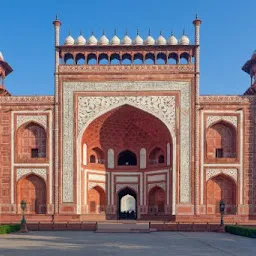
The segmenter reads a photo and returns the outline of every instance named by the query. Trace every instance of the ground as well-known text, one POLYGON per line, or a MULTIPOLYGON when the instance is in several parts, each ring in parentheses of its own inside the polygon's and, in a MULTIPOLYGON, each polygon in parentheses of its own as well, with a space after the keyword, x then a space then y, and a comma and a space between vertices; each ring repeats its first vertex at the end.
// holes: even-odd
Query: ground
POLYGON ((69 231, 61 232, 57 231, 51 232, 31 232, 27 234, 17 234, 1 235, 0 240, 0 256, 4 256, 27 255, 25 256, 35 255, 40 256, 45 255, 49 255, 53 256, 58 255, 84 255, 88 256, 95 255, 112 255, 132 256, 130 255, 151 256, 171 255, 180 256, 192 255, 199 256, 201 255, 214 256, 230 255, 249 256, 256 254, 256 241, 252 239, 228 234, 201 232, 196 233, 192 232, 157 232, 142 234, 132 233, 100 233, 76 231, 69 231))

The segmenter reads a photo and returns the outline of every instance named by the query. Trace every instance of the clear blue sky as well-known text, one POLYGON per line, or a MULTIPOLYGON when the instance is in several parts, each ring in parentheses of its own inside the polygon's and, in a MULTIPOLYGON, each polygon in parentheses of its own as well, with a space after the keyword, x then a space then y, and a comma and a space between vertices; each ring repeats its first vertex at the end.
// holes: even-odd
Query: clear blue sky
POLYGON ((6 78, 6 87, 14 95, 51 95, 54 91, 53 67, 54 61, 54 34, 52 22, 57 12, 62 23, 61 32, 61 38, 62 44, 70 28, 74 38, 78 37, 81 28, 87 39, 92 28, 98 38, 104 28, 108 37, 112 36, 115 28, 121 38, 127 28, 130 36, 134 38, 138 26, 143 39, 147 36, 149 27, 153 36, 157 37, 161 28, 164 36, 168 37, 172 29, 178 38, 181 36, 184 27, 187 34, 194 41, 194 29, 192 23, 196 12, 203 21, 201 28, 201 81, 200 94, 242 94, 249 86, 249 76, 241 70, 241 66, 250 58, 253 51, 256 47, 256 32, 255 28, 256 10, 256 0, 250 0, 239 1, 233 0, 153 0, 96 0, 92 1, 80 0, 73 1, 61 0, 22 0, 1 1, 0 7, 1 15, 0 31, 1 29, 0 49, 6 59, 15 71, 6 78))

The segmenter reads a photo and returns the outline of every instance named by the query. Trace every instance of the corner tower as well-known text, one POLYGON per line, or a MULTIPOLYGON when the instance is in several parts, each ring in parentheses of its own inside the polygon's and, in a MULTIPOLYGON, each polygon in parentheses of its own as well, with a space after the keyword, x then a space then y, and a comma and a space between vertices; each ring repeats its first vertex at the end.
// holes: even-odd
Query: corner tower
POLYGON ((12 95, 5 89, 4 83, 6 76, 8 76, 13 70, 9 64, 5 61, 4 60, 3 54, 0 51, 0 96, 8 96, 12 95))
POLYGON ((251 59, 249 60, 243 65, 242 70, 249 74, 250 76, 251 81, 250 82, 250 86, 244 94, 245 95, 255 95, 256 93, 256 50, 255 50, 252 55, 251 59))

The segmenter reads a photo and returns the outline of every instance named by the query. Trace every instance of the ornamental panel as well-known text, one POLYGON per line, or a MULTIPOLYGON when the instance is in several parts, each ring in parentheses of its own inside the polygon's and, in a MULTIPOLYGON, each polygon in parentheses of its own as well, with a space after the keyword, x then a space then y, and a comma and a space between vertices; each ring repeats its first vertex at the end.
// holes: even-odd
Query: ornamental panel
POLYGON ((138 192, 138 184, 116 184, 116 190, 117 194, 121 189, 123 189, 127 187, 133 189, 137 194, 138 192))
POLYGON ((18 115, 17 118, 17 129, 25 123, 30 122, 35 122, 41 125, 46 129, 47 129, 47 116, 45 115, 18 115))
POLYGON ((31 174, 35 174, 40 176, 41 177, 46 181, 47 181, 47 172, 46 168, 20 168, 18 169, 17 170, 16 175, 16 179, 17 181, 22 177, 25 175, 31 174))
POLYGON ((221 169, 220 168, 218 169, 206 169, 206 181, 207 181, 213 177, 218 175, 220 174, 224 174, 231 177, 236 181, 238 180, 238 170, 234 168, 235 169, 223 169, 225 168, 221 169))
POLYGON ((163 189, 165 191, 166 190, 166 186, 165 182, 160 182, 162 183, 152 183, 148 184, 148 193, 152 188, 156 187, 159 187, 163 189))
MULTIPOLYGON (((63 202, 73 202, 74 195, 73 184, 73 177, 74 173, 73 166, 73 155, 74 143, 73 138, 74 116, 74 92, 93 91, 147 91, 169 91, 180 92, 180 182, 180 202, 190 202, 190 129, 191 125, 190 114, 191 99, 190 94, 190 86, 189 82, 156 82, 99 82, 95 83, 91 82, 64 82, 63 87, 63 165, 63 202)), ((170 132, 174 142, 176 137, 175 131, 176 115, 175 96, 135 96, 100 97, 98 96, 94 97, 78 96, 78 128, 79 134, 77 142, 80 148, 80 139, 84 130, 94 119, 107 112, 115 108, 125 104, 129 104, 153 115, 160 119, 166 125, 170 132)))
POLYGON ((210 126, 214 123, 221 121, 225 121, 232 124, 237 128, 237 116, 220 116, 222 115, 217 116, 209 115, 211 116, 207 116, 206 127, 207 129, 210 126))

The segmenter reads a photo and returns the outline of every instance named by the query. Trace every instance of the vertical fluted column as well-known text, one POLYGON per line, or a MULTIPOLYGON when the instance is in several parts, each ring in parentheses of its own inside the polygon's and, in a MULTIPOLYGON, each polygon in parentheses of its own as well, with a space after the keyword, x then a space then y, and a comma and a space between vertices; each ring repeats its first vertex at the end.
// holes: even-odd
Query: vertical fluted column
POLYGON ((54 117, 54 158, 53 156, 54 162, 54 174, 55 179, 54 186, 54 213, 58 213, 59 203, 59 181, 58 183, 59 175, 58 177, 59 169, 59 118, 59 102, 58 81, 58 76, 59 56, 59 51, 56 46, 59 46, 59 38, 61 22, 59 21, 57 15, 56 18, 54 22, 53 23, 55 31, 55 71, 54 75, 55 85, 55 96, 54 117))
POLYGON ((200 82, 200 28, 201 20, 199 20, 197 16, 196 14, 196 18, 193 22, 193 23, 195 27, 195 45, 197 45, 196 49, 195 50, 195 154, 195 181, 194 190, 195 213, 196 215, 200 214, 200 203, 199 199, 200 195, 199 194, 200 188, 199 184, 200 178, 199 179, 200 173, 200 151, 199 153, 200 147, 200 131, 199 133, 200 125, 200 112, 199 108, 200 108, 199 104, 200 82))

